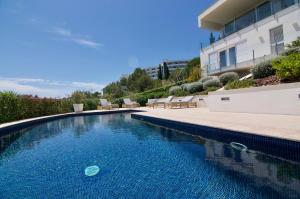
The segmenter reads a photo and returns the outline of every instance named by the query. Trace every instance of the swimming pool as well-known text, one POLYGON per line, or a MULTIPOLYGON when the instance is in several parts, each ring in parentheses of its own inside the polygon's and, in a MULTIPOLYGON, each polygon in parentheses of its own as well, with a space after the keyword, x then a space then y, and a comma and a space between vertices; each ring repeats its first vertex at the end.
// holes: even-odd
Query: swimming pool
POLYGON ((241 151, 225 143, 218 141, 185 134, 132 119, 130 114, 111 114, 109 115, 80 116, 50 121, 10 133, 1 137, 0 142, 0 198, 140 198, 263 198, 300 198, 300 163, 286 160, 278 157, 251 150, 241 151), (92 176, 87 176, 85 170, 91 166, 99 167, 99 172, 92 176))

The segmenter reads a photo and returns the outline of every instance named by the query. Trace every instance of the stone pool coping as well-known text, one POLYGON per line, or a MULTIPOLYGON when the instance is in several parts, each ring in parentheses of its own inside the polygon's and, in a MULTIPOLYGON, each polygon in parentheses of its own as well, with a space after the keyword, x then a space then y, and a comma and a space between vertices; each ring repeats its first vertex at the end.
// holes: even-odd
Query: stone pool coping
POLYGON ((300 143, 300 116, 294 115, 286 115, 264 114, 239 113, 219 112, 210 112, 208 108, 201 108, 179 109, 158 109, 142 108, 143 112, 135 113, 132 115, 142 116, 146 116, 159 119, 163 119, 172 121, 177 122, 182 122, 197 125, 204 126, 208 128, 215 128, 238 132, 241 133, 246 133, 263 136, 294 141, 300 143))
POLYGON ((193 135, 222 142, 229 144, 233 142, 241 143, 247 146, 251 150, 258 151, 289 160, 297 162, 300 162, 300 116, 279 115, 255 114, 229 113, 210 113, 206 108, 195 108, 193 109, 179 109, 175 110, 169 109, 148 109, 147 111, 138 113, 132 113, 130 117, 144 122, 193 135), (291 125, 295 128, 279 128, 283 125, 291 125), (287 135, 283 132, 288 132, 289 131, 294 131, 287 135), (269 127, 273 122, 275 128, 269 127), (223 122, 219 120, 220 118, 225 117, 223 122), (249 121, 250 125, 244 125, 249 121), (284 121, 278 122, 279 119, 284 121), (272 134, 275 129, 276 133, 272 134))
POLYGON ((38 117, 21 120, 17 121, 0 124, 0 135, 2 135, 11 132, 9 131, 13 131, 28 127, 33 125, 49 121, 66 118, 69 117, 81 116, 94 115, 98 115, 111 114, 120 113, 139 112, 143 110, 137 109, 129 109, 121 108, 123 109, 113 110, 96 110, 92 111, 74 112, 53 115, 47 116, 38 117))

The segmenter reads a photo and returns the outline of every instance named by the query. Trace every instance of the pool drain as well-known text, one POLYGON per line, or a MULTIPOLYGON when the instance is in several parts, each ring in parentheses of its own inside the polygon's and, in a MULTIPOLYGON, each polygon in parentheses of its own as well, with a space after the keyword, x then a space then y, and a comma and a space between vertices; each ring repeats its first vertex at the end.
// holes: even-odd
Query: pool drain
POLYGON ((100 168, 96 165, 92 166, 90 166, 84 169, 86 170, 84 171, 85 175, 90 177, 93 176, 97 175, 100 170, 100 168))
POLYGON ((247 151, 248 148, 246 148, 248 147, 240 143, 235 142, 231 142, 230 145, 231 147, 237 150, 242 151, 247 151))

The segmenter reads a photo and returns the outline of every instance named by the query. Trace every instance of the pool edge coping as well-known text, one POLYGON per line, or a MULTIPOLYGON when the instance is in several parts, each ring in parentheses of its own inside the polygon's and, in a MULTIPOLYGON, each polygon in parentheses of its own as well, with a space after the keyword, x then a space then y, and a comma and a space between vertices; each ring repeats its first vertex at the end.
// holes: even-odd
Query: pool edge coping
MULTIPOLYGON (((133 113, 131 116, 132 118, 137 119, 142 121, 146 118, 153 120, 160 120, 160 121, 165 123, 168 122, 175 123, 179 124, 183 126, 193 126, 198 128, 199 129, 207 130, 212 131, 224 131, 239 134, 247 136, 255 136, 263 138, 267 138, 272 139, 285 141, 294 142, 300 145, 300 140, 296 140, 291 138, 284 138, 275 136, 259 134, 257 133, 252 133, 244 131, 231 129, 216 127, 207 125, 203 125, 195 123, 183 121, 179 121, 170 119, 163 118, 151 116, 142 115, 133 113)), ((170 128, 176 130, 178 130, 175 128, 170 128)), ((147 121, 151 123, 153 122, 149 121, 147 121)), ((194 135, 196 134, 191 134, 194 135)))

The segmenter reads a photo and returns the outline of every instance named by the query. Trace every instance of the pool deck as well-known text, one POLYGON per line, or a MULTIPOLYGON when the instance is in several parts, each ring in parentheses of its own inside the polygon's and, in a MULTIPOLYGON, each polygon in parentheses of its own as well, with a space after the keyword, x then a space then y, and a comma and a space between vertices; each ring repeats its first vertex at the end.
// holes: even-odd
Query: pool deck
POLYGON ((255 114, 241 113, 215 112, 211 112, 206 108, 175 109, 162 109, 140 108, 146 112, 139 112, 133 114, 151 117, 194 124, 210 127, 230 130, 235 131, 242 133, 248 133, 255 134, 289 140, 300 142, 300 116, 290 115, 255 114))

